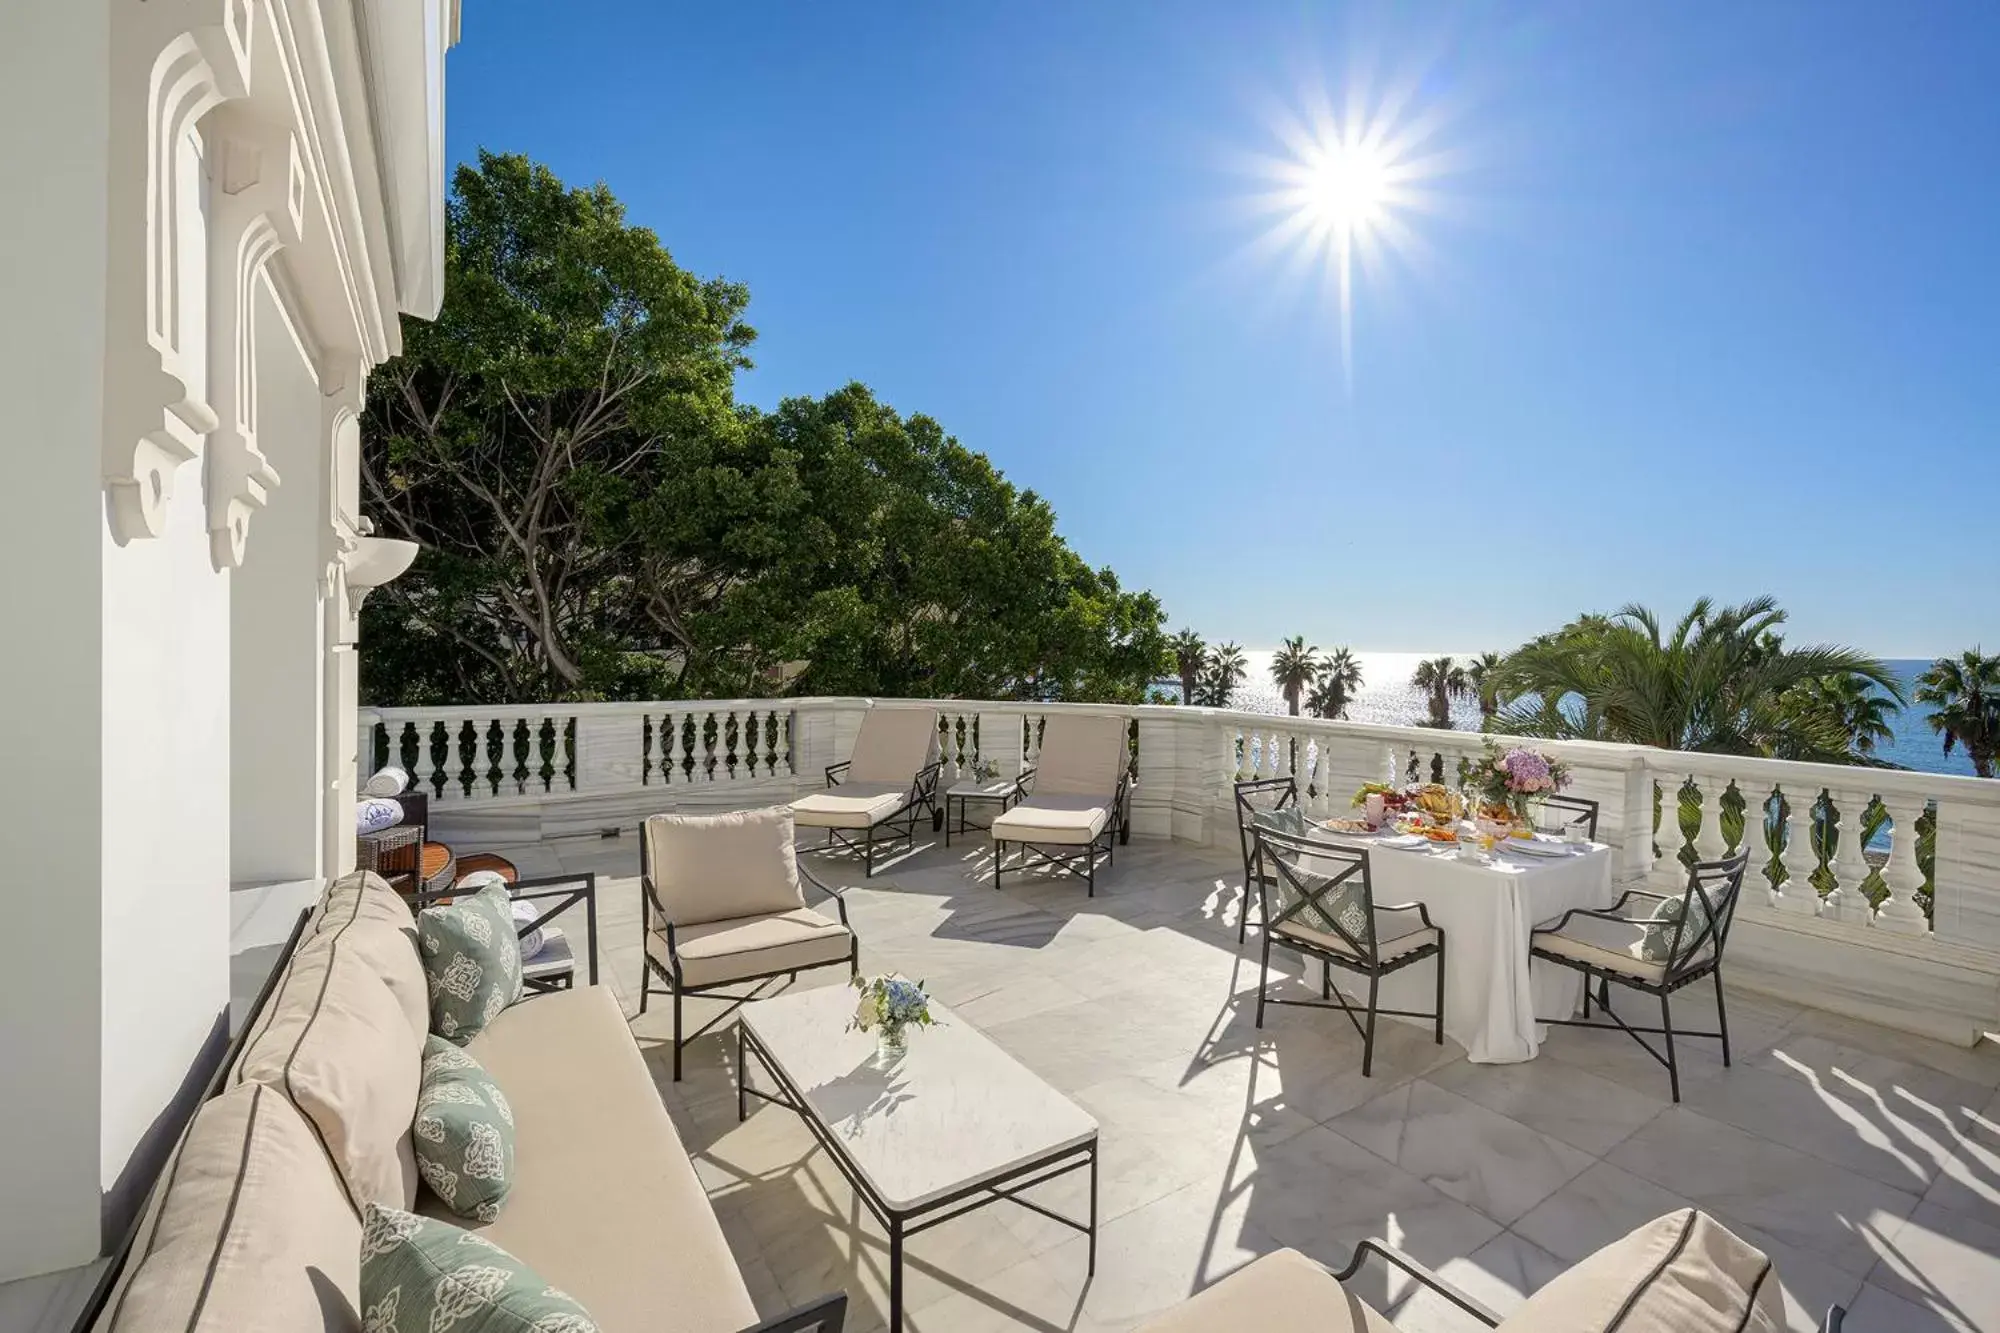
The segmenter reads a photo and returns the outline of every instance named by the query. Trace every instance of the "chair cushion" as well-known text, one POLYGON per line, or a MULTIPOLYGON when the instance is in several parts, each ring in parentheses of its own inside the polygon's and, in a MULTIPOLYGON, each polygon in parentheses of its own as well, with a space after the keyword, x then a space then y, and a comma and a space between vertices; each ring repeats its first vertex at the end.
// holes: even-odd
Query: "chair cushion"
MULTIPOLYGON (((785 913, 675 927, 675 941, 682 967, 682 982, 689 986, 713 985, 761 975, 846 961, 852 953, 852 934, 840 922, 811 909, 799 908, 785 913)), ((662 965, 672 969, 664 930, 656 928, 648 937, 648 949, 662 965)))
POLYGON ((1712 929, 1711 915, 1706 901, 1698 891, 1662 899, 1650 914, 1648 931, 1641 945, 1642 955, 1649 961, 1665 963, 1671 961, 1677 943, 1685 956, 1706 959, 1714 954, 1714 940, 1703 935, 1712 929), (1697 939, 1702 941, 1699 948, 1690 952, 1689 948, 1697 939), (1680 925, 1684 912, 1688 918, 1685 928, 1680 925))
POLYGON ((662 814, 647 819, 644 826, 646 865, 658 906, 676 926, 787 911, 804 905, 794 851, 794 819, 790 809, 782 806, 703 816, 662 814))
POLYGON ((790 807, 795 822, 798 826, 843 829, 865 829, 890 818, 901 810, 909 795, 910 787, 908 783, 893 787, 882 784, 845 782, 827 791, 810 794, 793 801, 790 807))
MULTIPOLYGON (((496 1222, 464 1225, 533 1265, 542 1276, 584 1305, 604 1333, 702 1333, 750 1328, 758 1318, 735 1261, 611 988, 582 986, 526 1000, 507 1009, 466 1047, 506 1091, 516 1118, 516 1180, 507 1205, 496 1222)), ((418 1211, 450 1220, 442 1204, 426 1197, 418 1211)))
POLYGON ((581 1305, 499 1246, 449 1223, 371 1204, 366 1215, 359 1266, 366 1333, 436 1333, 456 1327, 467 1333, 597 1333, 597 1326, 581 1305))
POLYGON ((1294 1250, 1283 1249, 1264 1256, 1204 1290, 1172 1310, 1141 1326, 1140 1333, 1331 1333, 1397 1333, 1392 1323, 1343 1288, 1326 1269, 1294 1250))
POLYGON ((1078 794, 1096 797, 1107 806, 1115 798, 1120 780, 1128 770, 1130 759, 1127 719, 1120 716, 1056 713, 1047 716, 1032 786, 1036 794, 1078 794))
POLYGON ((412 1031, 402 1006, 377 971, 375 942, 349 937, 361 924, 332 928, 301 943, 256 1024, 247 1035, 232 1081, 268 1085, 284 1094, 316 1130, 345 1185, 356 1216, 368 1200, 406 1208, 414 1201, 418 1179, 410 1133, 419 1084, 423 1036, 412 1031))
POLYGON ((1109 797, 1043 792, 1037 779, 1037 790, 993 821, 989 834, 994 840, 1044 844, 1086 845, 1098 838, 1110 822, 1112 801, 1109 797))
POLYGON ((523 994, 522 962, 510 891, 503 883, 458 896, 452 904, 425 908, 417 915, 420 954, 429 989, 429 1030, 461 1046, 523 994))
POLYGON ((331 881, 321 898, 308 925, 308 934, 323 933, 334 926, 356 919, 374 920, 408 929, 414 929, 414 915, 402 895, 396 892, 383 877, 371 871, 356 870, 331 881))
MULTIPOLYGON (((1442 936, 1436 928, 1424 928, 1414 912, 1387 912, 1378 908, 1375 913, 1376 956, 1380 962, 1388 962, 1438 942, 1442 936)), ((1273 935, 1334 953, 1359 958, 1364 957, 1341 936, 1303 924, 1294 919, 1273 926, 1273 935)))
POLYGON ((361 953, 396 998, 419 1041, 430 1028, 430 999, 423 964, 417 949, 415 920, 405 902, 380 876, 361 870, 332 882, 308 928, 307 938, 342 929, 345 947, 361 953))
POLYGON ((1645 919, 1614 920, 1578 915, 1562 931, 1538 930, 1531 935, 1531 947, 1564 957, 1571 958, 1648 982, 1658 982, 1664 977, 1665 965, 1644 957, 1645 946, 1654 927, 1645 919))
POLYGON ((864 713, 846 774, 846 782, 890 785, 907 790, 940 746, 939 715, 936 709, 876 706, 864 713))
POLYGON ((427 1037, 412 1142, 424 1184, 457 1215, 487 1222, 496 1219, 511 1189, 515 1170, 515 1139, 513 1113, 505 1095, 474 1057, 440 1036, 427 1037))
POLYGON ((1584 1259, 1540 1289, 1499 1326, 1502 1333, 1593 1333, 1615 1327, 1619 1333, 1779 1333, 1786 1325, 1780 1285, 1768 1258, 1705 1213, 1686 1209, 1657 1218, 1584 1259))
POLYGON ((134 1268, 108 1316, 97 1326, 121 1333, 231 1333, 247 1329, 359 1330, 361 1225, 311 1126, 278 1090, 254 1083, 231 1088, 202 1107, 190 1126, 148 1226, 134 1250, 134 1268))

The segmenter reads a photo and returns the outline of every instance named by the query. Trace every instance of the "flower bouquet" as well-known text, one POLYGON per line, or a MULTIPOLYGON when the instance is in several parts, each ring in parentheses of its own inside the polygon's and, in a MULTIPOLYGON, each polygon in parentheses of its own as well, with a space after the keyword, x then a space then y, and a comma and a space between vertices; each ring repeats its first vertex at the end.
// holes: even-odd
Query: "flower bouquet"
POLYGON ((1489 743, 1485 754, 1466 771, 1466 783, 1480 798, 1481 814, 1496 821, 1505 820, 1520 828, 1533 829, 1535 809, 1547 795, 1569 786, 1570 776, 1566 766, 1535 750, 1517 746, 1504 751, 1489 743))
POLYGON ((851 982, 860 995, 849 1029, 878 1035, 878 1056, 885 1061, 900 1057, 907 1048, 907 1028, 926 1027, 936 1022, 929 1009, 929 998, 921 983, 890 976, 879 976, 865 981, 858 976, 851 982))

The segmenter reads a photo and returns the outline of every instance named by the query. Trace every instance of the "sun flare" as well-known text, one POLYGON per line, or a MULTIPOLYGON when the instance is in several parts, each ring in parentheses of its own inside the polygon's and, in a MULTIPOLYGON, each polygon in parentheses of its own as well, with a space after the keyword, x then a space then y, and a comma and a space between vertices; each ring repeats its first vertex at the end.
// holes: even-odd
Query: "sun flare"
POLYGON ((1320 147, 1300 163, 1299 205, 1319 226, 1348 234, 1372 226, 1389 198, 1388 166, 1374 146, 1362 141, 1337 141, 1320 147))

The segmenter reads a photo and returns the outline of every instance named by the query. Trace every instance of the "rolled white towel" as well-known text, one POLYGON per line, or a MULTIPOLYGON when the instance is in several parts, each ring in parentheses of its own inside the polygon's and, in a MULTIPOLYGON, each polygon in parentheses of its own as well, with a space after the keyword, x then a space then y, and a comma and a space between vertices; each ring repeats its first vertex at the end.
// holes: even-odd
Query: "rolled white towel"
POLYGON ((358 834, 374 833, 398 825, 403 817, 403 808, 397 801, 372 797, 356 802, 356 825, 358 834))
MULTIPOLYGON (((543 929, 538 927, 520 937, 521 954, 524 962, 532 959, 541 952, 546 943, 543 929)), ((541 915, 540 904, 532 901, 516 901, 511 905, 517 931, 521 926, 534 921, 541 915)))
POLYGON ((372 797, 392 797, 400 795, 409 787, 411 779, 407 770, 399 766, 389 765, 378 770, 363 783, 361 795, 372 797))

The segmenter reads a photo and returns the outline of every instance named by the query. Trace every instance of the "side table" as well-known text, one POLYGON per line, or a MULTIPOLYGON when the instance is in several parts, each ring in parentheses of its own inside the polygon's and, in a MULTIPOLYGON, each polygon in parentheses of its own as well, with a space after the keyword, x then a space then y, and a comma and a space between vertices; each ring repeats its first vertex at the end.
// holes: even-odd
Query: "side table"
POLYGON ((976 803, 994 807, 992 817, 1002 814, 1024 796, 1018 778, 998 778, 990 781, 964 780, 952 786, 945 792, 945 842, 949 847, 952 834, 984 829, 987 825, 970 823, 968 817, 969 806, 976 803))

